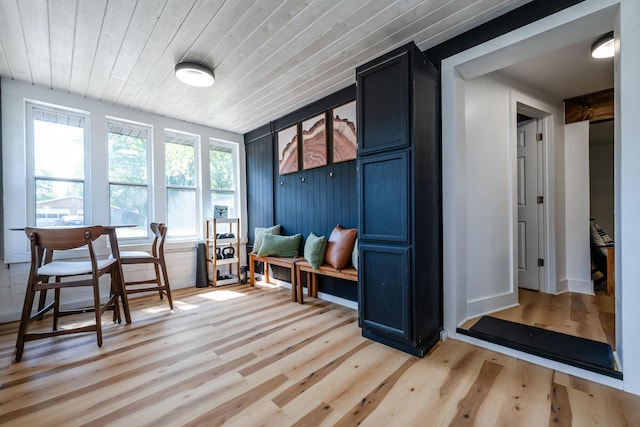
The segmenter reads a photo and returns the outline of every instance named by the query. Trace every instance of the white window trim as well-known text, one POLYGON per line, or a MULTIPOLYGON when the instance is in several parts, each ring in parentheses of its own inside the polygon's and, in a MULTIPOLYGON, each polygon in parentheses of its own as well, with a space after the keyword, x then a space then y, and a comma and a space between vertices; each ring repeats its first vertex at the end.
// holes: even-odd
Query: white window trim
MULTIPOLYGON (((105 148, 107 155, 105 156, 106 162, 106 182, 108 187, 107 191, 108 205, 110 209, 110 186, 112 183, 109 178, 108 133, 110 123, 120 124, 131 127, 144 129, 148 132, 147 137, 147 178, 146 182, 147 194, 147 223, 153 221, 155 212, 154 207, 155 193, 153 184, 155 172, 154 163, 154 145, 153 141, 154 129, 152 124, 125 119, 118 117, 107 115, 105 118, 105 148)), ((147 224, 145 237, 133 237, 125 238, 119 237, 118 242, 125 245, 142 244, 147 244, 151 242, 153 238, 152 232, 147 224)), ((108 217, 110 221, 110 211, 108 217)), ((121 183, 113 183, 117 185, 121 183)))
MULTIPOLYGON (((233 181, 234 207, 235 217, 242 217, 240 198, 240 184, 241 182, 240 178, 239 155, 238 144, 231 142, 215 138, 209 138, 209 145, 207 155, 207 164, 209 164, 209 151, 218 147, 222 148, 226 150, 231 150, 233 161, 233 181)), ((207 177, 207 185, 209 196, 210 198, 211 192, 215 190, 210 188, 210 175, 211 171, 209 169, 207 177)), ((213 215, 213 212, 208 212, 207 215, 213 215)), ((213 202, 209 199, 209 207, 213 202)))
POLYGON ((27 205, 26 226, 35 226, 36 210, 36 205, 35 184, 36 180, 35 173, 35 157, 34 110, 43 110, 63 114, 78 116, 82 117, 84 121, 83 126, 84 139, 83 143, 84 147, 84 175, 82 180, 68 180, 71 182, 82 182, 83 186, 83 214, 85 223, 90 223, 92 214, 90 207, 90 191, 87 190, 91 188, 91 167, 90 160, 91 150, 90 127, 90 113, 88 112, 62 106, 43 103, 30 100, 25 100, 25 131, 26 139, 25 143, 26 165, 26 176, 27 180, 26 189, 26 201, 27 205))
MULTIPOLYGON (((201 223, 205 221, 202 216, 202 197, 203 193, 201 184, 202 180, 202 164, 203 160, 201 155, 202 139, 200 135, 172 128, 165 128, 163 134, 163 151, 162 155, 164 168, 163 181, 164 187, 165 209, 165 218, 169 219, 169 212, 168 193, 169 189, 182 190, 180 189, 194 190, 196 203, 195 210, 195 225, 194 234, 186 235, 168 235, 166 240, 171 242, 190 241, 196 239, 201 239, 202 233, 202 227, 201 223), (166 180, 166 147, 167 143, 166 138, 167 133, 173 133, 183 135, 189 138, 193 138, 194 160, 194 186, 190 187, 167 185, 166 180)), ((170 231, 171 229, 171 224, 167 223, 170 231)))
MULTIPOLYGON (((244 173, 244 135, 128 108, 45 87, 19 81, 0 78, 2 89, 0 94, 2 105, 3 176, 4 220, 4 263, 9 264, 30 262, 29 243, 23 230, 27 224, 27 177, 26 158, 26 102, 55 107, 68 111, 85 113, 90 115, 85 124, 85 129, 91 137, 87 139, 90 149, 90 156, 85 156, 90 165, 85 182, 85 214, 91 224, 109 224, 108 200, 107 118, 112 118, 151 125, 153 130, 151 138, 151 167, 150 178, 151 200, 150 221, 166 222, 166 211, 164 167, 164 129, 179 129, 184 132, 200 136, 198 167, 200 171, 199 181, 200 191, 195 208, 199 214, 197 236, 189 238, 167 239, 166 252, 192 250, 203 239, 205 211, 203 207, 210 207, 210 192, 203 189, 208 189, 208 152, 209 146, 204 142, 211 139, 226 141, 235 145, 240 156, 240 173, 244 173)), ((241 175, 239 198, 242 233, 246 237, 246 227, 242 219, 246 217, 245 182, 241 175)), ((129 250, 149 250, 149 242, 121 242, 129 250)), ((99 239, 100 255, 109 253, 106 241, 102 243, 99 239)))

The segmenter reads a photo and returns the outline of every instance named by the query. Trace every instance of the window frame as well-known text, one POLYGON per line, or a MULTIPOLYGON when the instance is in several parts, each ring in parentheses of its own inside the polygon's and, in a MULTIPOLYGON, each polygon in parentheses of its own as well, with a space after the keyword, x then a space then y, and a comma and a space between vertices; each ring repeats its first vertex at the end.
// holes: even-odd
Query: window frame
MULTIPOLYGON (((1 102, 3 153, 2 159, 4 175, 3 193, 6 207, 4 217, 5 231, 3 235, 5 264, 17 264, 30 262, 29 243, 22 230, 35 221, 35 198, 32 198, 34 186, 32 166, 27 173, 28 153, 27 131, 29 125, 27 120, 29 105, 57 108, 68 114, 79 114, 84 115, 85 171, 83 211, 85 224, 109 224, 107 154, 107 132, 106 123, 107 117, 151 125, 153 129, 151 137, 151 158, 150 187, 152 208, 149 212, 149 220, 167 223, 165 193, 163 129, 174 129, 200 136, 200 144, 197 162, 200 192, 197 196, 197 236, 186 238, 168 238, 166 247, 170 250, 183 251, 194 249, 204 236, 204 218, 209 216, 210 194, 207 190, 208 184, 208 138, 214 138, 236 144, 240 162, 237 166, 240 173, 244 173, 244 140, 243 135, 199 124, 74 95, 63 91, 17 81, 4 79, 2 83, 1 102)), ((240 192, 245 190, 245 180, 242 175, 237 182, 237 204, 241 207, 236 215, 242 218, 246 213, 246 199, 240 192)), ((119 241, 128 250, 140 251, 149 250, 149 239, 138 241, 119 241)), ((107 239, 101 238, 96 241, 94 247, 102 257, 110 253, 107 239)))
POLYGON ((29 100, 25 100, 25 146, 26 162, 25 166, 26 174, 26 211, 25 226, 36 226, 37 214, 36 189, 36 181, 44 177, 36 177, 35 172, 35 110, 41 110, 57 114, 64 114, 83 118, 83 178, 60 178, 52 177, 51 181, 82 183, 83 187, 83 220, 84 224, 90 224, 93 215, 90 206, 89 190, 92 184, 91 173, 91 117, 89 112, 64 106, 29 100))
MULTIPOLYGON (((204 221, 202 215, 202 195, 201 178, 202 172, 201 145, 201 135, 172 128, 164 128, 163 135, 163 156, 164 174, 163 178, 164 190, 164 198, 165 202, 164 209, 168 229, 167 240, 173 241, 201 239, 203 226, 200 224, 204 221), (177 142, 168 142, 167 137, 171 134, 182 136, 186 139, 193 139, 192 146, 194 154, 194 174, 192 187, 167 184, 167 144, 177 142), (195 202, 194 213, 195 213, 193 234, 173 234, 171 225, 169 221, 169 190, 189 190, 194 192, 195 202)), ((190 144, 181 144, 185 146, 190 144)))
POLYGON ((228 194, 233 192, 234 198, 234 218, 241 218, 241 203, 239 199, 240 189, 240 172, 239 145, 236 143, 223 140, 218 138, 210 137, 209 140, 207 162, 209 166, 209 175, 207 178, 207 187, 209 187, 209 210, 212 212, 208 212, 207 215, 213 216, 213 208, 214 204, 212 195, 216 191, 223 192, 228 194), (233 167, 233 190, 229 190, 215 189, 211 188, 210 152, 216 147, 222 148, 226 151, 230 150, 232 155, 233 167))
POLYGON ((118 242, 128 244, 147 242, 153 238, 152 233, 149 227, 150 218, 154 218, 154 207, 155 193, 153 184, 154 170, 154 129, 152 124, 129 120, 114 116, 106 115, 105 120, 106 127, 105 132, 106 168, 106 174, 105 179, 107 186, 107 193, 109 212, 108 217, 111 224, 111 185, 142 187, 142 184, 134 184, 125 182, 111 181, 109 174, 110 163, 109 152, 109 128, 110 124, 114 124, 139 130, 143 130, 147 132, 147 140, 146 159, 147 173, 145 186, 147 191, 147 219, 146 224, 143 224, 145 232, 143 236, 131 236, 129 237, 118 235, 118 242))

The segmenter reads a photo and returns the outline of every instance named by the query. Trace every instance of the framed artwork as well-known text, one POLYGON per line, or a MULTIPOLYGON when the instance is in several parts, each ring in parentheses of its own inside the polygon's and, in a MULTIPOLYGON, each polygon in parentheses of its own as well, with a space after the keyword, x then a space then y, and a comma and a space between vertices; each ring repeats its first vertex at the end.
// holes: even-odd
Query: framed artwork
POLYGON ((302 139, 303 169, 306 170, 327 165, 328 161, 327 156, 327 134, 326 117, 324 113, 302 122, 302 139))
POLYGON ((333 127, 333 163, 337 163, 356 159, 357 153, 356 100, 333 109, 332 115, 333 127))
POLYGON ((295 125, 278 132, 278 152, 279 174, 282 175, 299 171, 298 156, 298 136, 297 125, 295 125))

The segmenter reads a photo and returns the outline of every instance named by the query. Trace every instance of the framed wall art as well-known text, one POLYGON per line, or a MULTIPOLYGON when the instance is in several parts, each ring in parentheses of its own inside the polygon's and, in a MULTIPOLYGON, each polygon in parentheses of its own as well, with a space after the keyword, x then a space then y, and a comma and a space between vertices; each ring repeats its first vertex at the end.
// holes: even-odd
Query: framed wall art
POLYGON ((310 169, 327 165, 328 161, 327 156, 327 131, 326 118, 325 114, 321 114, 302 122, 302 147, 303 169, 310 169))
POLYGON ((337 163, 356 159, 357 153, 356 100, 333 109, 332 113, 333 135, 333 163, 337 163))
POLYGON ((298 157, 298 129, 297 125, 295 125, 278 132, 278 154, 279 174, 282 175, 296 172, 299 170, 298 157))

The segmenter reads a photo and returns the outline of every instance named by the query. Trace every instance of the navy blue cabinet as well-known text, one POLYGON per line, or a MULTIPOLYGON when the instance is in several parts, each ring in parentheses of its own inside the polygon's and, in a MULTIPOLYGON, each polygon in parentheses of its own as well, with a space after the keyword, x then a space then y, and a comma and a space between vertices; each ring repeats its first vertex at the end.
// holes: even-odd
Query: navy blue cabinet
POLYGON ((409 310, 405 309, 409 303, 409 248, 404 246, 375 245, 363 243, 359 245, 360 267, 363 275, 367 277, 367 286, 361 287, 361 299, 360 310, 362 321, 360 325, 364 328, 374 329, 387 336, 397 338, 404 341, 410 339, 411 335, 409 310))
POLYGON ((358 118, 360 139, 359 154, 369 154, 387 149, 407 147, 410 140, 409 129, 406 125, 410 108, 410 98, 407 90, 409 74, 409 58, 403 51, 397 51, 397 55, 388 57, 383 63, 373 67, 362 66, 357 74, 359 103, 358 108, 358 118))
POLYGON ((359 182, 360 206, 366 206, 366 209, 360 209, 360 220, 359 235, 361 240, 386 242, 409 243, 409 234, 410 224, 407 220, 409 211, 409 165, 408 160, 409 152, 403 150, 389 153, 367 156, 362 156, 359 165, 359 182))
POLYGON ((358 68, 357 73, 358 140, 359 232, 360 263, 358 288, 360 325, 364 336, 421 357, 439 340, 442 327, 442 240, 441 153, 439 135, 439 101, 437 97, 438 76, 435 68, 414 44, 410 43, 358 68))

